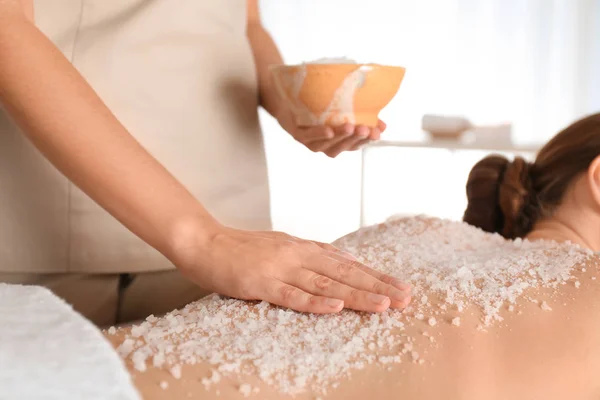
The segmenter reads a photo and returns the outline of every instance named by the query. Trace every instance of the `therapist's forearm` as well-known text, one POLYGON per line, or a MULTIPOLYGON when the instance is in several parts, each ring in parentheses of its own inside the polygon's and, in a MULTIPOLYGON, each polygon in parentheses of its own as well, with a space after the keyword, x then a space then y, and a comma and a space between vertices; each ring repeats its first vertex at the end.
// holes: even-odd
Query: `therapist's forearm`
POLYGON ((274 64, 282 64, 283 62, 281 55, 275 43, 270 35, 259 22, 253 22, 248 24, 247 29, 247 36, 252 48, 257 71, 259 88, 260 103, 273 117, 278 118, 282 110, 279 109, 282 103, 272 84, 269 74, 268 66, 274 64))
POLYGON ((3 14, 0 4, 0 103, 44 156, 81 189, 134 233, 171 259, 175 257, 174 250, 192 240, 197 245, 204 241, 209 242, 219 225, 192 195, 135 140, 117 120, 76 70, 50 41, 24 16, 12 16, 8 13, 3 14))

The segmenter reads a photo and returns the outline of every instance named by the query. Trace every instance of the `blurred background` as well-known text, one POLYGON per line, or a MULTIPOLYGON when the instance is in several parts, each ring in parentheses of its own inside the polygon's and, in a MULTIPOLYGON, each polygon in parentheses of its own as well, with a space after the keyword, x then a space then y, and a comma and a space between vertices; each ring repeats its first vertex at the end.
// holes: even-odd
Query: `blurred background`
POLYGON ((297 236, 329 242, 364 225, 380 222, 393 214, 426 214, 460 220, 466 204, 465 181, 472 165, 490 152, 518 153, 531 158, 535 149, 575 119, 600 109, 600 0, 356 0, 261 0, 262 21, 278 45, 286 63, 293 64, 325 57, 348 57, 357 61, 404 66, 407 72, 398 94, 379 116, 389 125, 382 138, 391 146, 374 147, 330 159, 322 154, 315 154, 298 144, 265 112, 260 115, 265 135, 272 193, 272 214, 275 228, 297 236), (420 129, 423 114, 460 115, 477 124, 512 124, 511 143, 494 146, 493 141, 482 147, 434 142, 420 129))

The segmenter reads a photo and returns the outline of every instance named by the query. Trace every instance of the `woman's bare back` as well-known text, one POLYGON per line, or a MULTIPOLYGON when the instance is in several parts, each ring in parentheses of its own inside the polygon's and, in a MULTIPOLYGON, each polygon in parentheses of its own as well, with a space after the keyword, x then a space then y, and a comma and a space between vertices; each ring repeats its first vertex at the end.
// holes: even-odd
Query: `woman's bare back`
POLYGON ((597 398, 600 394, 596 371, 600 370, 600 318, 594 317, 600 308, 598 286, 598 257, 576 246, 545 242, 510 242, 461 223, 421 217, 394 220, 350 234, 335 243, 369 265, 413 284, 413 299, 409 308, 403 312, 390 310, 382 314, 365 314, 347 311, 337 315, 308 315, 280 309, 264 303, 251 303, 211 296, 160 319, 151 318, 144 324, 108 335, 125 359, 137 385, 146 398, 245 398, 348 399, 378 398, 475 399, 597 398))

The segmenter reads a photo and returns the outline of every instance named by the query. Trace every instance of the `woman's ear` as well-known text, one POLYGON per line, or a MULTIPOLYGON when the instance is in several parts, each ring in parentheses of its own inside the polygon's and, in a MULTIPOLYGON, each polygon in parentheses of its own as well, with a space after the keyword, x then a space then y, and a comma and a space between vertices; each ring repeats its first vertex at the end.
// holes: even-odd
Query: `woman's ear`
POLYGON ((600 156, 597 156, 590 165, 588 169, 588 182, 591 194, 593 199, 598 207, 600 209, 600 156))

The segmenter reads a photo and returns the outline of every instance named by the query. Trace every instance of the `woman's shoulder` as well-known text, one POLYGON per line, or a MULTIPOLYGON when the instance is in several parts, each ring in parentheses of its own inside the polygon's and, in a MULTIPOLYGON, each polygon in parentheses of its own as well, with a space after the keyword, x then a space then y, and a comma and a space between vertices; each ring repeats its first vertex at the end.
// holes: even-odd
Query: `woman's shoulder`
MULTIPOLYGON (((349 387, 346 378, 362 371, 391 368, 406 370, 409 375, 391 375, 395 382, 402 381, 409 391, 412 374, 428 376, 431 365, 452 365, 435 346, 439 343, 447 348, 456 348, 464 337, 472 337, 475 331, 496 328, 502 320, 538 321, 540 316, 559 315, 559 303, 543 296, 542 289, 556 294, 570 287, 583 293, 595 280, 598 256, 574 245, 549 242, 509 241, 461 223, 426 217, 392 218, 383 224, 366 229, 363 238, 352 239, 359 243, 365 238, 372 242, 359 250, 358 256, 377 269, 387 272, 413 285, 413 302, 405 311, 389 310, 381 314, 366 314, 346 311, 333 315, 301 314, 264 303, 247 302, 216 296, 211 296, 160 318, 149 317, 143 324, 116 333, 119 340, 113 341, 140 383, 146 379, 148 393, 157 390, 156 376, 162 376, 172 384, 191 375, 191 380, 206 387, 211 394, 224 389, 224 381, 231 378, 244 393, 260 387, 260 395, 268 399, 268 393, 295 395, 305 394, 322 395, 323 391, 349 387), (396 247, 381 245, 381 231, 400 241, 396 247), (579 276, 582 272, 589 274, 589 282, 579 276)), ((513 321, 505 331, 528 332, 513 321)), ((462 350, 471 354, 490 349, 465 346, 462 350)), ((374 390, 371 383, 364 391, 374 390)))
POLYGON ((412 307, 415 315, 433 315, 444 312, 446 308, 460 311, 468 304, 474 304, 484 311, 483 322, 487 324, 499 318, 499 310, 503 304, 511 304, 529 288, 544 287, 556 288, 570 279, 580 266, 596 264, 599 256, 588 250, 572 244, 549 241, 508 240, 497 234, 489 233, 460 221, 452 221, 424 216, 392 218, 381 224, 365 228, 336 242, 337 246, 355 255, 358 260, 377 270, 411 284, 413 288, 413 298, 412 307), (434 304, 429 301, 435 298, 444 300, 434 304))
POLYGON ((347 246, 357 242, 364 243, 373 243, 385 237, 390 240, 416 236, 433 229, 437 229, 441 226, 452 223, 451 221, 425 215, 406 216, 404 215, 393 215, 381 223, 371 225, 363 227, 336 240, 333 244, 339 247, 347 246))

